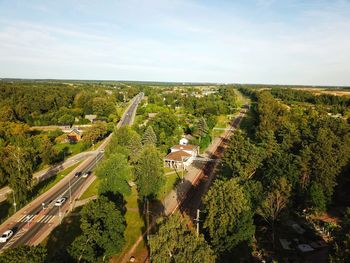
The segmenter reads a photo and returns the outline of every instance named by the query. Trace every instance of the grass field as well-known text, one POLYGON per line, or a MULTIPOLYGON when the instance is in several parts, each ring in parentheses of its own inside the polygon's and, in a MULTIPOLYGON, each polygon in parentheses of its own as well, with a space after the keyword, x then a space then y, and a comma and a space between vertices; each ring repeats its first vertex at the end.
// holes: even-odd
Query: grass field
MULTIPOLYGON (((121 258, 125 252, 129 250, 139 237, 145 230, 145 224, 143 219, 139 212, 138 201, 138 195, 136 187, 133 187, 130 195, 125 197, 126 205, 126 210, 125 219, 127 224, 125 232, 125 240, 126 242, 123 249, 121 253, 113 256, 112 262, 120 262, 121 258)), ((145 245, 143 241, 142 241, 135 251, 136 254, 145 249, 145 245)))
POLYGON ((98 193, 99 180, 97 177, 93 182, 82 195, 80 198, 80 200, 81 200, 97 195, 98 193))
POLYGON ((54 145, 54 148, 59 152, 60 152, 65 148, 69 149, 67 151, 67 152, 69 156, 75 155, 85 150, 86 150, 84 145, 82 141, 81 141, 74 144, 68 143, 62 143, 54 145))

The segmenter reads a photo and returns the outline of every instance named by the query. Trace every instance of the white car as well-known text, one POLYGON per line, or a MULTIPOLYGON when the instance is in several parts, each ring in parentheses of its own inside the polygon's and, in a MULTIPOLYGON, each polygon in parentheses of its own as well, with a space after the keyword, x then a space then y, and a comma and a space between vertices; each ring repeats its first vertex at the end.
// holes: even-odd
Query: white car
POLYGON ((82 175, 82 178, 86 178, 93 172, 90 171, 88 171, 82 175))
POLYGON ((62 197, 56 200, 58 201, 55 202, 55 206, 61 206, 66 200, 66 198, 64 197, 62 197))
POLYGON ((12 230, 8 230, 4 232, 0 238, 0 243, 4 243, 8 241, 12 236, 13 235, 13 231, 12 230))

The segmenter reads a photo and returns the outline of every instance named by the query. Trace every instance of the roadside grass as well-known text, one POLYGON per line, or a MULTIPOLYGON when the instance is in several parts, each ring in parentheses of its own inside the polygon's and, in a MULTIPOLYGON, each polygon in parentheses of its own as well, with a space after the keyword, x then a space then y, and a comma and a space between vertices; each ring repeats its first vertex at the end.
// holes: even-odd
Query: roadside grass
POLYGON ((164 173, 176 172, 175 171, 175 170, 171 168, 167 167, 164 167, 164 173))
MULTIPOLYGON (((124 234, 125 238, 125 244, 122 250, 122 252, 117 254, 112 257, 112 262, 120 262, 122 257, 136 242, 138 238, 142 235, 145 228, 145 224, 141 214, 140 213, 138 205, 138 195, 136 187, 132 187, 130 196, 125 196, 126 208, 125 218, 127 226, 124 234)), ((139 253, 140 251, 145 249, 145 244, 143 240, 138 246, 135 253, 139 253)))
POLYGON ((40 195, 49 190, 66 176, 70 173, 78 166, 82 163, 80 162, 79 162, 74 165, 66 169, 61 171, 55 175, 46 180, 43 181, 37 184, 33 189, 29 199, 32 200, 36 198, 40 195))
POLYGON ((218 115, 217 123, 214 127, 212 131, 212 135, 211 133, 212 139, 213 139, 220 136, 224 131, 225 130, 215 130, 214 128, 227 128, 229 125, 229 120, 227 115, 220 115, 219 117, 218 115))
POLYGON ((65 148, 67 148, 67 155, 72 156, 77 154, 86 150, 84 143, 81 141, 78 142, 74 144, 68 143, 70 142, 65 143, 61 143, 54 145, 54 148, 59 152, 64 151, 65 148))
POLYGON ((98 193, 99 180, 97 177, 93 182, 82 195, 79 199, 80 200, 82 200, 99 194, 98 193))
MULTIPOLYGON (((166 181, 164 185, 160 190, 158 193, 158 199, 162 201, 176 186, 181 180, 182 173, 183 172, 179 171, 166 175, 165 174, 166 180, 166 181)), ((186 175, 186 171, 184 174, 184 178, 186 175)))
POLYGON ((74 262, 74 260, 69 254, 67 250, 76 237, 82 233, 80 227, 80 216, 79 212, 81 211, 82 207, 80 207, 73 210, 68 216, 63 219, 62 223, 55 228, 51 233, 41 244, 46 247, 47 251, 47 262, 57 263, 60 262, 74 262))
POLYGON ((4 222, 13 212, 12 210, 13 210, 12 206, 8 200, 6 200, 0 203, 0 224, 4 222))

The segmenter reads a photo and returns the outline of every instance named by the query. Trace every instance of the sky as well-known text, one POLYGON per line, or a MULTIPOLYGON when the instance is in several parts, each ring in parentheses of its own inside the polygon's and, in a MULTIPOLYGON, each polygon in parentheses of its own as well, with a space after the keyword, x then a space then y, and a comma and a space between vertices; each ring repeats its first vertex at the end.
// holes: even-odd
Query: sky
POLYGON ((243 1, 207 0, 117 0, 113 1, 73 0, 46 1, 34 0, 0 0, 0 78, 33 78, 162 81, 191 82, 244 83, 326 85, 341 85, 350 86, 350 0, 247 0, 243 1))

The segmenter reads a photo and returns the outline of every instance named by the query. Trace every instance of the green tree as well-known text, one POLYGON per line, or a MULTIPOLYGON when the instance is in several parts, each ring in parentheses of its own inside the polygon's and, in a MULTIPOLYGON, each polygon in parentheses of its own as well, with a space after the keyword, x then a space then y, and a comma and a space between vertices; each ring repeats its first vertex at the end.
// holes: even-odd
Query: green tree
POLYGON ((15 248, 9 248, 5 250, 4 250, 2 254, 0 254, 0 263, 24 263, 22 262, 31 263, 41 263, 45 262, 45 257, 46 259, 47 252, 45 248, 39 245, 40 246, 32 246, 22 245, 15 248))
POLYGON ((255 232, 255 228, 253 222, 253 214, 251 210, 250 203, 244 191, 237 178, 234 178, 227 181, 223 181, 219 180, 215 182, 203 199, 203 203, 207 214, 204 223, 204 228, 207 229, 209 234, 211 243, 215 251, 219 253, 232 251, 234 247, 243 241, 252 239, 255 232))
POLYGON ((260 164, 262 160, 263 155, 261 149, 256 146, 246 137, 239 133, 236 133, 230 140, 229 146, 225 152, 223 159, 224 164, 229 167, 234 177, 241 176, 239 177, 249 178, 253 175, 260 164))
POLYGON ((107 131, 107 124, 103 122, 97 122, 83 132, 83 141, 84 141, 89 144, 95 143, 99 140, 100 140, 106 135, 107 131))
POLYGON ((316 182, 312 182, 310 187, 309 194, 309 200, 312 208, 313 206, 314 210, 322 212, 326 210, 326 199, 321 186, 317 183, 316 182))
POLYGON ((151 236, 149 242, 152 261, 156 263, 175 262, 183 263, 190 262, 206 263, 215 262, 215 256, 212 250, 205 240, 201 233, 198 238, 195 232, 191 226, 190 220, 187 216, 181 217, 179 213, 176 213, 168 219, 163 219, 159 222, 157 234, 151 236))
POLYGON ((163 161, 156 147, 152 145, 146 145, 143 150, 140 157, 135 166, 136 181, 140 196, 143 198, 151 198, 155 197, 164 183, 164 176, 163 161))
POLYGON ((70 125, 74 124, 75 120, 74 116, 73 116, 69 114, 66 114, 62 115, 60 118, 59 116, 58 122, 59 124, 64 125, 70 125))
POLYGON ((96 170, 96 175, 100 181, 99 188, 99 192, 102 193, 111 192, 115 194, 119 194, 126 195, 130 193, 130 187, 127 181, 131 180, 131 168, 129 165, 125 156, 119 153, 115 154, 109 155, 107 159, 103 160, 96 170))
POLYGON ((206 122, 207 121, 203 118, 205 117, 200 117, 198 121, 196 133, 199 137, 199 139, 200 139, 206 135, 206 133, 207 135, 209 130, 206 122))
POLYGON ((81 212, 81 229, 83 233, 81 236, 77 237, 69 249, 70 255, 79 261, 82 260, 89 262, 96 262, 103 257, 109 257, 114 254, 119 252, 122 248, 124 241, 125 220, 120 211, 116 209, 115 204, 102 195, 99 199, 90 202, 84 206, 81 212))
POLYGON ((287 182, 286 178, 282 177, 276 182, 273 190, 268 192, 260 207, 258 208, 257 212, 264 218, 267 223, 269 223, 272 229, 272 240, 274 246, 275 236, 275 222, 279 217, 282 211, 286 207, 291 191, 291 185, 287 182))
POLYGON ((142 144, 145 145, 149 144, 156 145, 157 141, 157 137, 152 127, 153 126, 148 126, 143 136, 142 140, 142 144))
POLYGON ((34 160, 32 151, 28 147, 24 147, 16 146, 10 144, 4 149, 3 156, 4 154, 3 164, 3 168, 9 176, 8 180, 9 186, 13 189, 16 199, 16 201, 20 203, 26 200, 30 191, 32 188, 32 177, 34 164, 35 160, 34 160))
POLYGON ((118 152, 125 154, 131 162, 132 163, 136 163, 139 157, 142 147, 140 135, 129 127, 127 125, 116 130, 115 131, 110 144, 107 149, 106 151, 106 155, 118 152))

